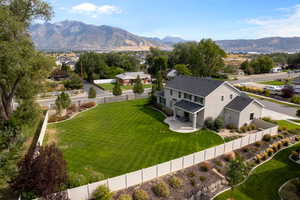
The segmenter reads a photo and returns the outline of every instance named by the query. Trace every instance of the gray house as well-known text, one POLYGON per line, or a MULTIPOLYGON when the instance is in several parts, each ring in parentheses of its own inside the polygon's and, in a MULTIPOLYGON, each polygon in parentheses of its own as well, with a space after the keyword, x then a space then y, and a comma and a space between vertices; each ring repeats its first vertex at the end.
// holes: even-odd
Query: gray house
POLYGON ((178 76, 167 82, 164 90, 156 93, 158 103, 173 111, 173 119, 188 122, 192 122, 194 130, 195 128, 203 126, 205 119, 221 117, 224 119, 225 125, 231 125, 237 128, 239 128, 245 124, 249 124, 252 120, 261 118, 262 112, 264 106, 259 102, 243 93, 229 83, 227 82, 205 78, 185 76, 178 76))

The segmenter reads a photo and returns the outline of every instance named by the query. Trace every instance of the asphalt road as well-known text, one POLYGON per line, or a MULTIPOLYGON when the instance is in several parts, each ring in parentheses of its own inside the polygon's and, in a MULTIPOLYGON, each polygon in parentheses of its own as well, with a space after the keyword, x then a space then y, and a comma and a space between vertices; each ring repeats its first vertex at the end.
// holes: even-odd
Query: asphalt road
POLYGON ((291 73, 291 74, 284 72, 280 73, 274 73, 262 74, 246 76, 239 77, 239 80, 231 81, 232 84, 246 83, 249 82, 257 82, 270 81, 280 79, 289 79, 294 78, 300 76, 300 73, 291 73))

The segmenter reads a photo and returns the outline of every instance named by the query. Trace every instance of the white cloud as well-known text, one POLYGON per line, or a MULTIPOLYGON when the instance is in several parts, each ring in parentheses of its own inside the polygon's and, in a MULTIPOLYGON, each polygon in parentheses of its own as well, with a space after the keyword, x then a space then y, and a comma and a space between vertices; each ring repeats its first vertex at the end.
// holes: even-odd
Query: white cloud
POLYGON ((88 3, 83 3, 72 7, 72 11, 75 12, 85 14, 87 14, 93 17, 97 17, 98 15, 105 14, 109 15, 114 14, 118 14, 122 13, 122 10, 119 8, 115 6, 111 5, 104 5, 98 6, 94 4, 90 3, 86 2, 88 3))
MULTIPOLYGON (((280 36, 287 37, 300 36, 300 4, 291 8, 283 9, 287 12, 279 18, 258 18, 250 19, 246 20, 247 23, 252 25, 255 26, 251 28, 254 34, 258 37, 265 37, 280 36)), ((283 10, 282 7, 280 10, 283 10)))

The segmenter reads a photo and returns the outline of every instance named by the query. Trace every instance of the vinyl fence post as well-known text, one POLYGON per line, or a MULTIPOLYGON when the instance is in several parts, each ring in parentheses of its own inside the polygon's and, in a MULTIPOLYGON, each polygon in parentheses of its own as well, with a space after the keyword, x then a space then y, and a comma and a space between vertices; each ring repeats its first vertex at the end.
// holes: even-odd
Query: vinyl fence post
POLYGON ((170 162, 170 172, 172 172, 172 159, 170 162))
POLYGON ((248 144, 250 144, 250 135, 248 135, 248 144))
POLYGON ((158 165, 156 165, 156 177, 158 177, 158 165))
POLYGON ((142 184, 144 182, 143 178, 144 174, 144 169, 142 169, 141 172, 141 178, 142 182, 141 180, 142 184))
POLYGON ((69 189, 67 189, 67 196, 69 200, 70 198, 69 189))
POLYGON ((184 167, 184 157, 182 157, 182 170, 184 167))
POLYGON ((216 147, 214 147, 214 158, 216 158, 216 147))
POLYGON ((127 190, 127 184, 128 186, 127 182, 128 182, 127 178, 127 174, 125 174, 125 186, 127 190))
POLYGON ((88 182, 87 187, 88 199, 90 199, 90 191, 89 184, 88 182))
POLYGON ((195 153, 193 153, 193 165, 195 165, 195 153))
POLYGON ((255 143, 257 140, 257 132, 255 135, 255 143))

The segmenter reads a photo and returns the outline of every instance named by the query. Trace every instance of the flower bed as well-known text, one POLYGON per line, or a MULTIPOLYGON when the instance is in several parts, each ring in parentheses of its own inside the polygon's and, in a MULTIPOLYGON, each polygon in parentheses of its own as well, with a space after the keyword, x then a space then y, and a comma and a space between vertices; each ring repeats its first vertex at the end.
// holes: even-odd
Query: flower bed
POLYGON ((76 115, 77 114, 88 109, 92 108, 96 106, 96 103, 94 102, 86 102, 88 103, 84 103, 79 106, 77 106, 74 104, 71 105, 67 110, 66 115, 62 116, 56 114, 49 116, 48 123, 52 123, 64 121, 70 119, 76 115))

